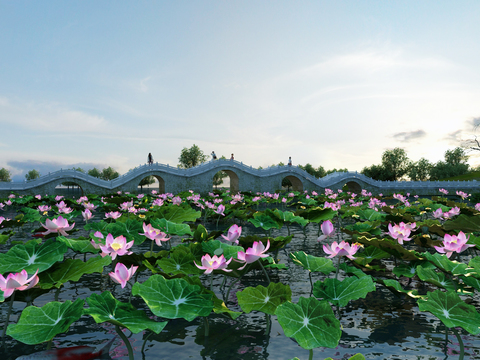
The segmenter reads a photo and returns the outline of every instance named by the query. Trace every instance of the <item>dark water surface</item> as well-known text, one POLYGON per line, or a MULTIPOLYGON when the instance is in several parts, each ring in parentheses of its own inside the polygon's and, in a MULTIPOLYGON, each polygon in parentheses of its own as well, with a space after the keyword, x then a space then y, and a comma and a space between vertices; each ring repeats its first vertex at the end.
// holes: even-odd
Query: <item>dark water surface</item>
MULTIPOLYGON (((335 349, 321 348, 314 349, 314 359, 347 359, 356 353, 362 353, 368 359, 457 359, 460 348, 456 337, 450 332, 446 343, 445 327, 440 321, 429 313, 419 311, 415 301, 407 297, 399 298, 378 284, 376 292, 369 293, 366 298, 351 302, 339 311, 342 334, 339 345, 335 349)), ((309 351, 302 348, 284 334, 275 317, 256 312, 243 314, 235 321, 216 315, 209 315, 210 336, 205 338, 203 320, 199 319, 189 322, 181 319, 171 320, 159 335, 150 332, 133 334, 126 330, 135 353, 135 359, 216 359, 220 360, 237 359, 308 359, 309 351)), ((321 246, 317 241, 317 224, 309 224, 306 239, 300 228, 291 227, 294 238, 287 248, 279 253, 280 262, 288 265, 288 270, 269 270, 271 281, 290 285, 292 292, 292 301, 297 302, 300 297, 309 297, 311 288, 307 271, 290 260, 288 252, 303 251, 316 256, 324 256, 321 246)), ((65 347, 79 345, 98 346, 115 336, 115 328, 108 323, 96 324, 91 316, 84 316, 72 325, 67 332, 54 337, 53 347, 65 347)), ((89 297, 93 292, 99 294, 109 289, 117 299, 127 302, 130 290, 129 285, 123 289, 110 281, 106 270, 103 274, 84 275, 77 284, 66 283, 58 295, 59 302, 89 297)), ((7 360, 45 349, 45 344, 32 346, 19 343, 6 335, 6 347, 0 351, 0 360, 7 360)), ((236 302, 235 292, 248 286, 267 285, 262 273, 249 272, 232 290, 228 305, 230 309, 242 311, 236 302)), ((465 346, 465 359, 480 359, 480 338, 458 329, 465 346)), ((118 337, 110 352, 112 358, 128 359, 125 347, 118 337)), ((54 290, 33 300, 35 306, 41 306, 54 300, 54 290)), ((26 304, 16 300, 10 322, 15 324, 26 304)), ((214 274, 214 290, 219 298, 223 297, 221 290, 223 276, 214 274)), ((140 297, 133 297, 132 304, 155 318, 140 297)), ((9 299, 0 306, 0 323, 3 327, 6 317, 9 299)), ((259 233, 253 226, 243 226, 243 235, 259 233)), ((143 283, 150 275, 150 271, 143 271, 137 279, 143 283)), ((288 235, 285 227, 280 231, 273 231, 272 236, 288 235)), ((324 274, 313 273, 313 281, 325 279, 324 274)), ((149 251, 150 243, 146 241, 140 246, 142 251, 149 251)), ((26 238, 32 235, 15 234, 14 239, 26 238)), ((76 237, 88 234, 82 230, 72 236, 76 237)), ((83 220, 77 219, 76 229, 84 224, 83 220)), ((475 297, 473 305, 479 308, 479 299, 475 297)), ((173 245, 180 243, 180 238, 173 238, 173 245)), ((210 279, 202 275, 202 280, 206 285, 210 279)), ((412 286, 421 285, 412 282, 412 286)), ((422 293, 427 289, 419 289, 422 293)))

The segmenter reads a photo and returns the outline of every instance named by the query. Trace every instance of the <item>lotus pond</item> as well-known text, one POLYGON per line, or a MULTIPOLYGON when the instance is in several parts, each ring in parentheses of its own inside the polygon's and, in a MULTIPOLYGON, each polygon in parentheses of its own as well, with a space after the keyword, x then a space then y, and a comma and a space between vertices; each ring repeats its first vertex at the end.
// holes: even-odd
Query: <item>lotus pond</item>
POLYGON ((107 196, 90 195, 78 198, 41 195, 12 195, 0 203, 0 307, 3 338, 0 353, 4 360, 48 349, 80 345, 99 346, 117 336, 110 352, 112 358, 149 359, 441 359, 475 359, 480 357, 480 256, 480 211, 468 202, 466 194, 419 198, 411 195, 373 196, 364 190, 361 194, 326 189, 324 194, 291 192, 270 194, 216 192, 203 196, 190 192, 175 194, 111 194, 107 196))

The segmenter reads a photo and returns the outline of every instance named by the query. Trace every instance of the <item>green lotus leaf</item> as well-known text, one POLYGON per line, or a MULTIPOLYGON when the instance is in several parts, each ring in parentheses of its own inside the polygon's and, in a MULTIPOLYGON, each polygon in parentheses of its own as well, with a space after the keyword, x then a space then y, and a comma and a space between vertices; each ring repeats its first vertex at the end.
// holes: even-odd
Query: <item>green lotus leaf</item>
POLYGON ((82 275, 94 273, 103 273, 104 267, 109 265, 112 261, 110 256, 103 257, 97 256, 92 258, 85 262, 79 259, 68 259, 61 263, 56 264, 47 272, 40 274, 40 279, 39 286, 43 289, 48 289, 54 287, 54 286, 58 288, 68 281, 79 281, 82 275))
POLYGON ((386 214, 381 213, 373 209, 365 209, 363 210, 358 210, 357 214, 361 219, 369 221, 374 221, 378 220, 380 221, 384 221, 386 217, 386 214))
POLYGON ((476 289, 476 290, 480 290, 480 278, 461 276, 463 277, 461 277, 464 283, 468 286, 470 286, 476 289))
POLYGON ((425 269, 421 266, 417 266, 416 272, 420 280, 445 288, 445 289, 454 290, 458 287, 451 279, 447 279, 443 272, 437 272, 433 269, 425 269))
POLYGON ((84 228, 85 230, 90 231, 96 232, 97 231, 103 232, 107 233, 106 232, 105 230, 109 223, 105 222, 106 221, 102 220, 98 222, 91 222, 85 225, 84 228))
POLYGON ((203 250, 211 255, 215 255, 215 251, 218 249, 222 249, 222 253, 226 260, 232 258, 238 259, 237 255, 239 251, 245 251, 244 247, 239 246, 231 245, 227 243, 224 243, 218 240, 210 240, 202 243, 203 250))
POLYGON ((20 211, 24 213, 24 216, 22 220, 25 222, 40 222, 41 219, 42 221, 42 216, 39 212, 38 210, 26 207, 25 207, 20 210, 20 211))
POLYGON ((281 227, 277 221, 276 221, 271 217, 262 213, 257 213, 254 217, 254 218, 247 220, 251 223, 257 228, 261 228, 268 231, 269 230, 273 228, 277 229, 281 229, 282 225, 281 227))
POLYGON ((387 238, 380 239, 376 238, 368 238, 364 236, 357 236, 359 237, 354 237, 356 241, 367 246, 371 245, 377 247, 382 250, 386 252, 404 260, 416 260, 420 259, 420 254, 415 253, 415 251, 411 250, 407 250, 404 246, 398 243, 397 241, 387 238))
POLYGON ((476 310, 474 306, 466 304, 455 292, 450 290, 446 292, 444 292, 439 289, 432 292, 428 292, 426 296, 422 299, 417 300, 420 311, 428 311, 441 320, 448 328, 457 327, 461 327, 472 334, 476 334, 480 333, 480 315, 476 310))
POLYGON ((6 243, 11 236, 15 234, 13 231, 11 231, 5 234, 3 232, 0 236, 0 245, 2 245, 6 243))
POLYGON ((363 222, 358 222, 354 224, 344 226, 346 230, 349 230, 349 234, 357 233, 358 234, 366 233, 377 236, 382 234, 381 233, 381 229, 378 227, 381 223, 381 221, 376 220, 378 221, 371 222, 367 221, 363 222))
POLYGON ((337 271, 336 270, 331 259, 322 257, 317 257, 307 254, 302 251, 298 251, 289 254, 290 258, 292 259, 294 263, 301 266, 306 270, 313 272, 321 272, 327 275, 333 271, 337 271))
POLYGON ((160 208, 152 213, 151 218, 163 218, 171 222, 175 223, 180 224, 184 222, 194 222, 201 217, 201 212, 195 210, 186 204, 176 205, 171 204, 169 205, 160 207, 160 208))
POLYGON ((189 284, 186 280, 178 278, 167 280, 161 275, 152 275, 144 284, 134 283, 132 290, 132 294, 141 296, 155 315, 170 319, 181 318, 191 321, 200 316, 208 316, 213 309, 213 305, 212 296, 208 294, 201 294, 201 290, 200 286, 189 284))
POLYGON ((10 324, 7 329, 7 334, 17 340, 26 344, 32 345, 37 344, 51 340, 55 336, 60 333, 66 332, 72 323, 80 319, 83 313, 84 299, 78 299, 74 302, 66 301, 64 303, 56 302, 49 302, 42 307, 28 306, 22 312, 17 324, 10 324))
POLYGON ((282 327, 286 336, 294 338, 302 348, 309 350, 314 348, 321 347, 335 348, 338 344, 339 340, 341 336, 340 323, 335 317, 331 308, 327 301, 319 301, 313 297, 307 298, 300 297, 297 304, 286 302, 278 306, 275 312, 277 316, 278 321, 282 327))
POLYGON ((477 257, 472 258, 469 263, 468 266, 474 269, 475 273, 479 276, 480 276, 480 256, 475 256, 477 257))
POLYGON ((314 283, 313 290, 313 295, 318 298, 322 298, 334 304, 342 307, 347 305, 350 300, 356 300, 360 298, 364 298, 369 292, 377 290, 371 276, 365 276, 361 278, 353 277, 346 278, 342 281, 328 278, 323 281, 318 281, 314 283))
POLYGON ((430 268, 431 269, 435 269, 436 267, 435 265, 427 261, 413 261, 406 264, 401 264, 393 268, 392 272, 398 277, 403 276, 409 277, 410 278, 416 275, 416 272, 417 266, 421 265, 424 269, 430 268))
POLYGON ((139 233, 144 233, 143 228, 143 222, 136 219, 121 218, 116 221, 109 224, 105 227, 104 231, 111 234, 115 237, 122 235, 129 241, 134 240, 134 245, 141 245, 145 240, 147 238, 139 233))
POLYGON ((296 223, 301 225, 302 226, 306 226, 309 222, 310 221, 300 216, 296 216, 293 212, 287 211, 284 212, 276 208, 273 212, 278 218, 285 222, 296 223))
POLYGON ((334 218, 338 213, 338 212, 333 210, 330 208, 324 208, 316 207, 299 214, 304 218, 310 221, 308 222, 318 223, 322 221, 330 220, 334 218))
POLYGON ((151 221, 151 225, 155 228, 156 228, 169 235, 176 235, 180 236, 185 235, 193 235, 189 225, 185 224, 178 224, 174 222, 169 221, 163 218, 161 219, 152 219, 151 221))
POLYGON ((93 317, 96 323, 109 322, 115 325, 128 328, 132 333, 138 333, 144 330, 149 329, 156 333, 160 333, 167 324, 168 321, 159 322, 149 319, 146 313, 141 310, 137 310, 131 303, 123 303, 114 298, 110 292, 106 291, 99 295, 94 293, 89 297, 86 300, 90 308, 85 309, 84 313, 93 317))
POLYGON ((83 253, 96 253, 100 252, 100 249, 94 249, 96 248, 92 245, 90 240, 86 239, 71 239, 64 236, 57 236, 57 241, 64 243, 66 246, 76 252, 83 253))
POLYGON ((376 282, 382 284, 388 288, 393 292, 399 293, 403 293, 413 298, 419 298, 423 295, 419 295, 417 290, 405 290, 397 280, 389 279, 377 279, 376 282))
POLYGON ((241 291, 236 293, 238 299, 238 303, 244 312, 249 313, 254 310, 263 312, 270 315, 274 315, 277 307, 287 301, 291 301, 291 291, 290 286, 271 282, 267 287, 260 285, 254 288, 252 287, 248 287, 241 291))
POLYGON ((208 241, 208 233, 206 229, 203 225, 199 224, 193 234, 193 239, 198 242, 208 241))
POLYGON ((441 254, 437 253, 433 254, 433 255, 427 252, 420 254, 423 256, 429 261, 433 263, 439 268, 454 275, 463 275, 467 273, 467 264, 462 263, 457 261, 452 261, 448 259, 446 255, 441 254))
POLYGON ((24 269, 30 274, 34 274, 38 268, 39 273, 51 267, 55 262, 63 260, 65 252, 67 251, 67 247, 64 243, 57 242, 53 239, 49 239, 42 244, 37 244, 33 242, 22 245, 20 244, 13 247, 6 253, 0 254, 0 274, 20 272, 24 269))
POLYGON ((3 302, 5 300, 4 295, 4 293, 1 289, 0 292, 0 302, 3 302))
MULTIPOLYGON (((350 360, 365 360, 365 358, 363 354, 358 353, 353 356, 347 359, 350 360)), ((327 359, 323 359, 326 360, 334 360, 331 358, 325 358, 327 359)))
POLYGON ((391 255, 388 253, 374 246, 367 246, 365 250, 362 252, 355 255, 358 258, 354 261, 362 265, 364 265, 368 264, 374 260, 377 259, 389 258, 391 255))
POLYGON ((454 219, 448 220, 442 225, 446 231, 454 230, 458 231, 462 231, 465 233, 480 232, 480 216, 468 216, 464 214, 460 214, 459 216, 454 219))
POLYGON ((224 301, 213 295, 214 308, 213 309, 214 313, 218 314, 222 314, 229 317, 233 320, 237 319, 242 313, 242 312, 235 311, 231 310, 225 305, 224 301))
POLYGON ((192 274, 198 274, 203 272, 194 265, 195 257, 191 252, 189 248, 184 246, 176 246, 170 254, 170 258, 164 258, 157 260, 156 265, 163 269, 166 273, 170 273, 174 275, 179 274, 183 274, 187 275, 192 274))
POLYGON ((348 265, 345 262, 340 264, 339 269, 344 271, 345 273, 349 274, 354 275, 358 278, 361 278, 367 276, 371 276, 369 275, 368 275, 363 271, 357 267, 350 266, 348 265))

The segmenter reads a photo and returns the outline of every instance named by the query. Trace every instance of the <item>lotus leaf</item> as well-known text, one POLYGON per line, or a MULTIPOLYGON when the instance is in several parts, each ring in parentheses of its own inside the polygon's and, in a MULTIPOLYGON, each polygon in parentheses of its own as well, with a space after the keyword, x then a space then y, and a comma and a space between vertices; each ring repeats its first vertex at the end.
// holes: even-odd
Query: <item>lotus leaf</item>
POLYGON ((163 218, 161 219, 152 219, 151 224, 154 228, 156 228, 169 235, 176 235, 180 236, 185 235, 193 235, 193 234, 188 224, 178 224, 174 222, 169 221, 163 218))
POLYGON ((191 321, 200 316, 208 316, 212 311, 214 306, 211 295, 205 294, 201 294, 201 290, 200 286, 189 284, 185 279, 174 279, 166 280, 162 275, 154 275, 142 284, 138 283, 133 284, 132 294, 141 296, 155 315, 170 319, 181 318, 191 321))
POLYGON ((58 334, 67 331, 71 324, 79 319, 83 313, 84 299, 77 299, 75 302, 67 301, 63 303, 57 302, 49 302, 42 307, 28 306, 22 312, 17 324, 10 324, 7 329, 7 334, 17 340, 30 345, 37 344, 48 341, 58 334))
POLYGON ((457 327, 461 327, 472 334, 476 334, 480 333, 480 315, 476 310, 474 306, 466 304, 455 292, 450 290, 446 292, 444 292, 439 289, 432 292, 428 292, 425 298, 417 300, 420 311, 429 311, 443 322, 448 328, 457 327))
POLYGON ((332 272, 336 270, 331 259, 322 257, 317 257, 307 254, 302 251, 298 251, 289 254, 290 258, 292 259, 295 264, 302 266, 306 270, 313 272, 321 272, 327 275, 332 272))
POLYGON ((76 252, 83 253, 96 253, 100 252, 100 249, 97 249, 92 245, 90 240, 86 239, 71 239, 64 236, 58 236, 56 241, 59 241, 65 244, 69 248, 76 252))
POLYGON ((326 279, 323 281, 318 281, 314 283, 313 290, 313 295, 318 298, 322 298, 334 304, 342 307, 347 305, 350 300, 356 300, 360 298, 364 298, 370 292, 375 290, 376 288, 371 276, 365 276, 361 278, 353 277, 347 277, 342 281, 335 279, 326 279))
POLYGON ((237 292, 238 303, 244 312, 249 313, 252 311, 260 311, 273 316, 277 307, 287 301, 291 301, 291 291, 290 286, 271 282, 267 287, 260 285, 254 288, 249 286, 240 292, 237 292))
POLYGON ((99 295, 94 293, 89 297, 86 300, 90 308, 85 309, 84 313, 92 316, 97 323, 108 322, 121 327, 125 327, 134 333, 138 333, 144 330, 149 329, 157 334, 161 332, 168 322, 168 321, 159 322, 149 319, 146 313, 141 310, 137 310, 131 303, 123 303, 114 298, 110 292, 106 291, 99 295))
POLYGON ((314 348, 321 347, 335 348, 338 344, 339 340, 341 336, 340 323, 335 317, 331 308, 327 301, 319 301, 313 297, 307 298, 300 297, 297 304, 286 302, 278 306, 275 312, 277 316, 278 321, 282 327, 286 336, 294 338, 302 348, 309 350, 314 348))

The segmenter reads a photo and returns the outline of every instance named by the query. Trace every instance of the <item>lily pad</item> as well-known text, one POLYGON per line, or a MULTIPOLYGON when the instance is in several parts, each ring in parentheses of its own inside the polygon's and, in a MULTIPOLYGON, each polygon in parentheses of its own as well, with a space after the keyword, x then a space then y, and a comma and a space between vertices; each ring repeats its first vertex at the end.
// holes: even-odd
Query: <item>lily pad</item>
POLYGON ((218 249, 222 249, 222 253, 227 260, 233 257, 237 259, 237 255, 239 251, 245 251, 244 247, 231 245, 230 244, 224 243, 218 240, 210 240, 202 243, 203 250, 211 255, 215 255, 215 251, 218 249))
POLYGON ((125 327, 134 333, 138 333, 144 330, 149 329, 157 334, 161 332, 168 322, 168 321, 159 322, 149 319, 146 313, 141 310, 137 310, 131 303, 123 303, 114 298, 110 292, 106 291, 99 295, 94 293, 89 297, 86 300, 90 308, 85 309, 84 313, 92 316, 97 323, 108 322, 121 327, 125 327))
POLYGON ((273 316, 278 306, 287 301, 291 301, 292 292, 289 286, 278 283, 271 282, 267 287, 260 285, 254 288, 249 286, 240 292, 237 292, 238 303, 244 312, 249 313, 252 311, 260 311, 273 316))
POLYGON ((37 344, 51 340, 55 336, 60 333, 66 332, 72 323, 80 319, 83 313, 84 299, 77 299, 75 302, 67 301, 63 303, 57 302, 50 302, 42 307, 28 306, 22 312, 17 324, 10 324, 7 329, 7 334, 17 340, 26 344, 32 345, 37 344))
POLYGON ((155 315, 170 319, 181 318, 191 321, 200 316, 208 316, 213 309, 213 302, 210 295, 206 294, 201 294, 201 287, 196 285, 190 285, 185 279, 174 279, 166 280, 162 275, 152 275, 144 284, 134 283, 132 290, 132 294, 141 296, 155 315))
POLYGON ((302 251, 298 251, 289 254, 290 258, 292 259, 294 263, 301 266, 306 270, 313 272, 321 272, 326 275, 336 270, 331 259, 322 257, 317 257, 307 254, 302 251))
POLYGON ((444 223, 443 226, 446 231, 452 230, 461 231, 465 233, 480 232, 480 216, 469 216, 461 214, 454 219, 449 220, 444 223))
POLYGON ((444 273, 440 272, 436 272, 432 269, 425 269, 421 266, 418 266, 416 270, 418 276, 421 280, 449 290, 454 290, 458 287, 458 283, 456 286, 451 279, 446 278, 444 273))
POLYGON ((57 240, 63 243, 69 248, 76 252, 83 253, 96 253, 100 252, 100 249, 97 249, 92 245, 90 240, 86 239, 74 239, 68 238, 64 236, 59 236, 58 235, 57 240))
POLYGON ((335 317, 331 308, 327 301, 319 301, 313 297, 307 298, 300 297, 297 304, 286 302, 278 306, 275 312, 277 316, 278 321, 282 327, 286 336, 294 338, 302 348, 309 350, 314 348, 321 347, 335 348, 338 344, 339 340, 341 336, 340 323, 335 317))
POLYGON ((474 306, 466 304, 454 291, 450 291, 444 292, 440 290, 435 290, 437 291, 427 293, 426 297, 417 301, 420 311, 429 311, 443 322, 448 328, 457 327, 461 327, 473 335, 480 333, 480 315, 476 310, 474 306))
POLYGON ((68 281, 79 281, 82 275, 94 273, 103 273, 103 269, 112 262, 111 257, 108 256, 104 257, 98 256, 91 258, 86 262, 79 259, 68 259, 63 262, 56 265, 49 270, 51 271, 40 274, 40 279, 39 286, 43 289, 48 289, 54 287, 54 286, 58 288, 68 281))
POLYGON ((349 300, 356 300, 360 298, 364 298, 370 292, 376 290, 375 285, 370 275, 362 277, 363 278, 351 277, 346 278, 342 281, 335 279, 325 279, 325 281, 318 281, 314 283, 313 290, 313 295, 318 298, 322 298, 334 304, 342 307, 348 304, 349 300))
POLYGON ((393 292, 406 294, 407 295, 413 298, 421 298, 422 296, 423 295, 419 295, 417 290, 405 290, 397 280, 389 279, 377 279, 376 282, 382 284, 387 287, 387 288, 393 292))
POLYGON ((151 224, 153 227, 162 231, 169 235, 176 235, 180 236, 185 235, 193 235, 189 225, 185 224, 178 224, 174 222, 169 221, 163 218, 161 219, 153 219, 151 220, 151 224))
POLYGON ((174 275, 179 274, 183 274, 187 275, 192 274, 198 274, 203 272, 195 266, 194 262, 196 259, 194 255, 190 252, 190 248, 183 246, 176 246, 170 254, 170 258, 164 258, 157 260, 156 265, 163 269, 166 273, 170 273, 174 275))
POLYGON ((427 261, 413 261, 406 264, 401 264, 393 268, 392 272, 398 277, 403 276, 405 276, 411 278, 416 275, 416 272, 417 266, 421 266, 425 269, 429 268, 434 269, 437 267, 435 265, 427 261))
POLYGON ((57 242, 53 239, 49 239, 44 243, 40 245, 33 242, 24 245, 20 244, 13 247, 6 253, 0 254, 0 273, 10 273, 19 272, 25 269, 29 274, 33 274, 38 270, 39 273, 51 267, 55 262, 63 260, 65 252, 67 251, 67 247, 64 243, 57 242))
POLYGON ((247 220, 251 223, 257 228, 261 228, 267 231, 273 228, 277 229, 281 229, 281 225, 271 217, 262 213, 258 214, 255 215, 254 218, 247 220))
POLYGON ((171 222, 177 223, 179 224, 185 222, 194 222, 201 217, 201 212, 193 209, 187 205, 169 205, 167 206, 162 206, 157 210, 152 213, 152 218, 163 218, 171 222))
POLYGON ((423 256, 429 261, 435 264, 439 268, 454 275, 463 275, 467 273, 467 265, 463 263, 456 261, 449 260, 446 255, 441 254, 437 253, 433 254, 433 255, 427 252, 420 254, 423 256))

